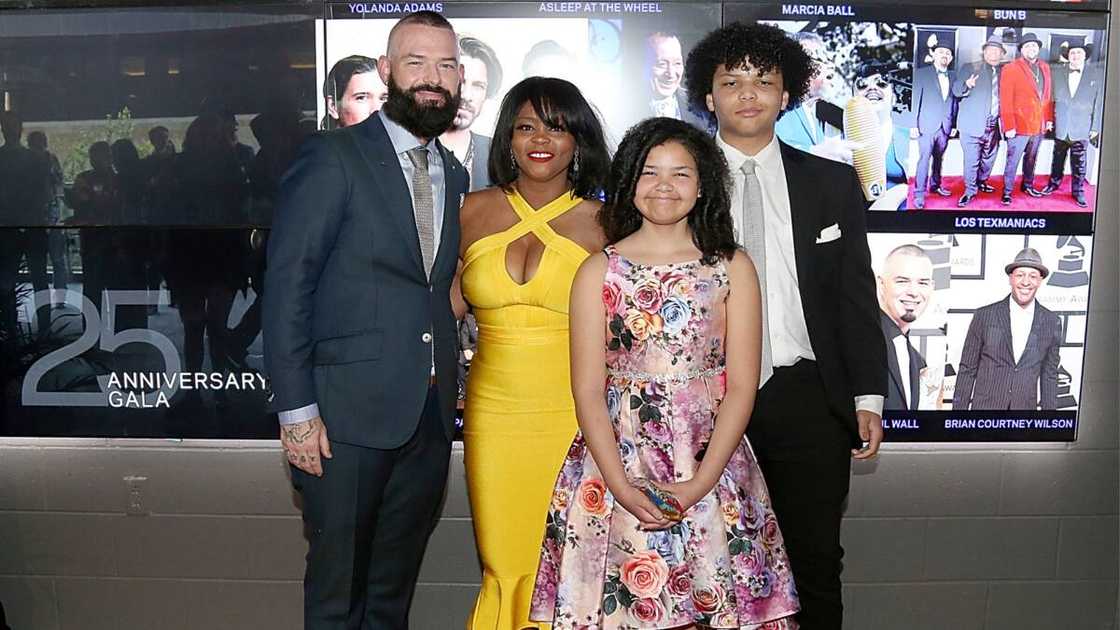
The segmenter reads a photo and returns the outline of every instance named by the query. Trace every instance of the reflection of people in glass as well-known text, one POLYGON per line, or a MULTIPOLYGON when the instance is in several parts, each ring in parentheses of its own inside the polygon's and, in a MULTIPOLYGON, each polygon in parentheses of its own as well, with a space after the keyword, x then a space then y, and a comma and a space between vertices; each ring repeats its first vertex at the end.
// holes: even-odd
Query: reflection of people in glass
MULTIPOLYGON (((120 194, 116 175, 113 170, 111 148, 108 142, 98 141, 91 145, 88 152, 91 169, 78 174, 67 196, 68 205, 75 211, 70 222, 81 225, 111 225, 120 221, 120 194)), ((112 242, 108 232, 92 227, 81 227, 79 231, 80 250, 82 263, 82 292, 97 309, 101 310, 102 294, 109 280, 112 242)))
MULTIPOLYGON (((203 363, 204 337, 208 342, 211 372, 225 373, 230 370, 228 320, 236 291, 244 286, 243 245, 240 230, 224 229, 200 230, 178 230, 168 239, 165 274, 173 301, 178 307, 184 330, 184 370, 201 371, 203 363)), ((182 201, 180 222, 195 225, 240 225, 249 188, 236 136, 232 115, 219 111, 210 111, 199 116, 188 127, 175 167, 178 195, 182 201)), ((187 403, 196 404, 201 401, 198 390, 191 390, 183 395, 187 403)), ((226 402, 224 395, 216 395, 219 405, 226 402)))
POLYGON ((957 125, 963 154, 965 191, 958 201, 957 207, 966 207, 979 192, 991 193, 996 190, 988 182, 995 160, 1001 138, 1000 123, 1000 67, 1006 51, 1001 37, 994 35, 986 40, 982 47, 982 60, 962 67, 953 84, 953 95, 958 100, 957 125))
POLYGON ((953 398, 953 408, 959 410, 977 409, 982 410, 1053 410, 1057 408, 1057 384, 1062 327, 1059 316, 1036 302, 1036 293, 1049 273, 1038 252, 1031 248, 1024 248, 1005 268, 1011 289, 1009 297, 978 309, 974 314, 964 341, 953 398))
POLYGON ((1041 42, 1036 35, 1027 33, 1018 47, 1023 56, 1002 67, 1000 78, 1000 116, 1002 128, 1008 145, 1001 202, 1005 206, 1011 204, 1015 176, 1021 160, 1022 164, 1022 177, 1019 188, 1031 197, 1041 197, 1042 193, 1034 188, 1036 158, 1044 132, 1053 129, 1053 117, 1052 86, 1049 64, 1040 59, 1041 42))
POLYGON ((921 398, 921 374, 926 368, 926 361, 912 344, 909 337, 910 326, 928 309, 934 290, 932 261, 924 250, 916 245, 908 244, 896 248, 889 253, 884 263, 882 273, 878 276, 879 300, 881 314, 880 321, 887 348, 887 364, 890 377, 883 409, 918 409, 921 398))
POLYGON ((331 68, 323 87, 323 94, 327 108, 326 128, 347 127, 362 122, 374 112, 378 111, 387 98, 388 91, 377 71, 376 60, 362 55, 351 55, 340 60, 331 68))
POLYGON ((949 67, 954 54, 947 41, 938 41, 931 52, 933 63, 916 71, 914 75, 911 108, 914 116, 919 148, 919 156, 914 181, 914 208, 924 209, 926 191, 942 196, 950 196, 951 192, 941 187, 942 171, 942 158, 947 147, 950 133, 953 127, 956 101, 952 96, 951 87, 956 78, 956 72, 949 67))
MULTIPOLYGON (((63 170, 57 157, 49 150, 47 135, 41 131, 33 131, 28 136, 28 147, 45 163, 46 175, 44 184, 47 203, 47 224, 52 225, 61 224, 65 194, 63 170)), ((66 289, 69 281, 69 260, 66 248, 66 233, 62 230, 47 230, 48 248, 51 265, 52 284, 55 289, 66 289)))
POLYGON ((439 137, 442 144, 456 155, 470 175, 472 191, 490 187, 490 182, 487 167, 491 138, 469 130, 481 113, 487 100, 496 96, 501 88, 503 75, 502 68, 496 54, 491 47, 477 38, 466 36, 460 38, 460 58, 464 74, 460 105, 451 128, 439 137))
POLYGON ((1051 194, 1059 189, 1063 178, 1067 154, 1069 155, 1071 170, 1071 194, 1079 207, 1087 207, 1084 189, 1087 174, 1088 144, 1097 145, 1100 132, 1103 103, 1102 94, 1104 83, 1096 69, 1087 67, 1087 59, 1092 49, 1091 44, 1082 43, 1069 46, 1067 53, 1068 64, 1053 71, 1054 125, 1054 147, 1049 181, 1042 191, 1043 196, 1051 194))
POLYGON ((0 295, 3 324, 6 329, 13 331, 17 320, 17 301, 16 288, 21 259, 26 258, 33 287, 36 291, 48 288, 46 267, 47 251, 47 231, 41 227, 48 223, 47 163, 31 150, 21 145, 23 128, 21 118, 14 112, 0 112, 0 132, 5 140, 0 150, 0 224, 14 226, 41 226, 22 230, 0 230, 0 295))
MULTIPOLYGON (((462 295, 473 308, 479 327, 478 347, 467 384, 464 430, 467 478, 483 570, 482 587, 469 627, 515 630, 539 627, 527 618, 551 490, 577 428, 569 374, 568 349, 568 298, 574 274, 590 251, 598 251, 606 244, 596 216, 609 161, 604 135, 594 111, 574 85, 558 78, 531 77, 514 86, 504 98, 498 120, 488 169, 496 186, 467 196, 462 209, 462 295)), ((467 306, 460 301, 456 308, 461 317, 467 306)))
POLYGON ((161 125, 150 129, 148 133, 149 140, 152 146, 152 154, 159 156, 167 156, 176 154, 176 148, 174 143, 170 137, 170 131, 165 127, 161 125))

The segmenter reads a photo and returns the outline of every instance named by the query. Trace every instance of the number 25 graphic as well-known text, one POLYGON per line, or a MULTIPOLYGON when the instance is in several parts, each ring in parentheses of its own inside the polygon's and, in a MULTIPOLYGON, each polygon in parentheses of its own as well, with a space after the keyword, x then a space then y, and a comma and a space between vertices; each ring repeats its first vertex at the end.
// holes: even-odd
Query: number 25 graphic
MULTIPOLYGON (((168 336, 154 330, 135 328, 116 332, 114 324, 117 306, 147 306, 159 304, 158 295, 154 296, 143 290, 108 290, 103 293, 102 313, 98 313, 93 303, 80 292, 68 288, 65 292, 65 303, 80 309, 84 322, 83 333, 72 342, 43 356, 29 368, 22 385, 22 404, 26 406, 109 407, 108 392, 109 375, 98 375, 99 392, 43 392, 38 389, 39 383, 49 371, 95 347, 100 339, 100 349, 111 353, 124 344, 135 343, 147 344, 157 349, 163 358, 164 372, 168 377, 163 383, 169 383, 171 375, 180 373, 181 364, 178 352, 168 336)), ((53 290, 41 290, 34 293, 32 304, 50 304, 52 299, 53 290)), ((178 389, 177 380, 173 385, 164 384, 158 391, 170 399, 178 389)))

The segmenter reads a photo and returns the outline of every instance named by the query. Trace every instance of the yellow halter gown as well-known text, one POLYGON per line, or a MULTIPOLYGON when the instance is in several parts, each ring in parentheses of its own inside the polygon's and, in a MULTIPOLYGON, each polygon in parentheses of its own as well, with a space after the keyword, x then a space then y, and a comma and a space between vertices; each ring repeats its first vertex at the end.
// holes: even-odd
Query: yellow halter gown
POLYGON ((555 232, 548 223, 578 205, 582 200, 567 193, 536 211, 515 191, 506 198, 521 220, 504 231, 483 238, 470 245, 464 254, 462 288, 478 322, 478 343, 468 379, 464 423, 465 466, 476 536, 483 567, 482 588, 466 628, 470 630, 516 630, 549 627, 528 620, 536 569, 553 486, 577 428, 569 375, 569 294, 577 268, 589 254, 581 246, 555 232), (506 246, 531 233, 545 246, 537 272, 522 285, 515 282, 506 269, 506 246))

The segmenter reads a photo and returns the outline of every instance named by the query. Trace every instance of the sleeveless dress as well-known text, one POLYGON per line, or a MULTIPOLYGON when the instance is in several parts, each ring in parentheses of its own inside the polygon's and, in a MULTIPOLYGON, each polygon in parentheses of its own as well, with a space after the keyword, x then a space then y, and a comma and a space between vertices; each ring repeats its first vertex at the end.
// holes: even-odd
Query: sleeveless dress
POLYGON ((577 269, 589 254, 581 246, 555 232, 548 223, 583 202, 568 193, 535 211, 516 191, 506 197, 521 221, 506 230, 483 238, 466 248, 461 279, 463 292, 478 322, 478 345, 468 380, 464 414, 464 440, 466 475, 478 547, 483 567, 482 587, 466 628, 473 630, 516 630, 547 627, 529 621, 529 608, 539 551, 553 483, 577 428, 569 374, 568 310, 570 289, 577 269), (506 246, 527 234, 535 235, 545 246, 538 270, 525 284, 517 284, 506 269, 506 246))
MULTIPOLYGON (((745 437, 735 451, 715 488, 688 511, 683 521, 664 531, 640 531, 638 521, 613 499, 581 435, 576 435, 555 485, 541 551, 531 619, 553 621, 555 630, 598 628, 610 630, 674 628, 694 623, 714 628, 793 628, 798 600, 784 545, 758 465, 745 437)), ((723 261, 709 267, 698 262, 640 266, 607 247, 608 264, 602 292, 607 320, 607 407, 627 476, 663 483, 686 481, 695 474, 710 439, 719 405, 726 391, 724 342, 728 276, 723 261)))

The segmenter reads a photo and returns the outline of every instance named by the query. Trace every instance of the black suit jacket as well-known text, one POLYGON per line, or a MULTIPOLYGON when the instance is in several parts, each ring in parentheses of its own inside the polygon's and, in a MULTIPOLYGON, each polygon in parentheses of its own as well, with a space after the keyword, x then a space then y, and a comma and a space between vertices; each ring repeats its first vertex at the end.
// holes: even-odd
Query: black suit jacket
POLYGON ((975 409, 980 410, 1053 410, 1057 408, 1057 374, 1060 360, 1059 348, 1062 337, 1061 320, 1056 314, 1037 303, 1030 333, 1023 353, 1017 364, 1014 359, 1008 297, 978 309, 973 316, 964 343, 954 390, 953 408, 959 410, 975 409))
POLYGON ((444 163, 445 193, 441 240, 429 281, 424 272, 410 194, 401 167, 380 117, 375 115, 358 125, 309 137, 282 183, 269 244, 263 320, 266 366, 270 377, 274 411, 293 410, 317 402, 331 441, 384 449, 399 447, 415 432, 426 400, 434 357, 440 408, 449 440, 452 435, 454 406, 456 401, 456 328, 449 297, 458 255, 460 202, 469 180, 460 163, 436 141, 444 163))
POLYGON ((860 443, 854 405, 854 396, 870 394, 885 395, 887 390, 886 350, 879 322, 879 310, 867 241, 865 215, 866 203, 856 174, 852 166, 815 156, 782 143, 780 146, 790 202, 798 285, 810 341, 824 384, 829 405, 851 434, 853 446, 860 443), (822 231, 834 225, 840 229, 841 238, 818 243, 822 231))
POLYGON ((470 190, 475 191, 490 187, 491 183, 488 172, 488 165, 491 142, 491 138, 472 132, 470 133, 473 155, 470 176, 470 190))
MULTIPOLYGON (((963 67, 958 71, 952 87, 952 94, 958 99, 956 125, 962 134, 977 136, 983 135, 990 113, 992 90, 991 78, 993 69, 984 60, 963 67), (965 81, 974 74, 979 75, 974 87, 969 89, 965 81)), ((1000 68, 996 67, 996 74, 999 75, 1000 68)))
POLYGON ((1054 102, 1054 133, 1056 139, 1071 141, 1089 140, 1090 134, 1100 132, 1103 103, 1102 92, 1105 83, 1099 73, 1087 66, 1082 72, 1082 77, 1078 85, 1076 94, 1071 96, 1069 88, 1069 69, 1067 65, 1053 68, 1052 75, 1052 91, 1054 102))
POLYGON ((952 86, 957 77, 954 70, 947 71, 948 87, 946 98, 942 97, 936 69, 932 65, 917 70, 914 74, 911 108, 915 115, 915 124, 922 135, 934 134, 940 129, 949 134, 955 124, 957 100, 953 97, 952 86))
POLYGON ((918 409, 920 398, 920 370, 926 367, 926 362, 918 351, 908 343, 909 361, 909 370, 904 380, 894 346, 894 338, 902 334, 900 329, 887 314, 881 313, 880 322, 886 348, 887 369, 890 377, 883 409, 901 410, 906 409, 914 410, 918 409), (907 402, 906 392, 909 392, 909 406, 907 402))

